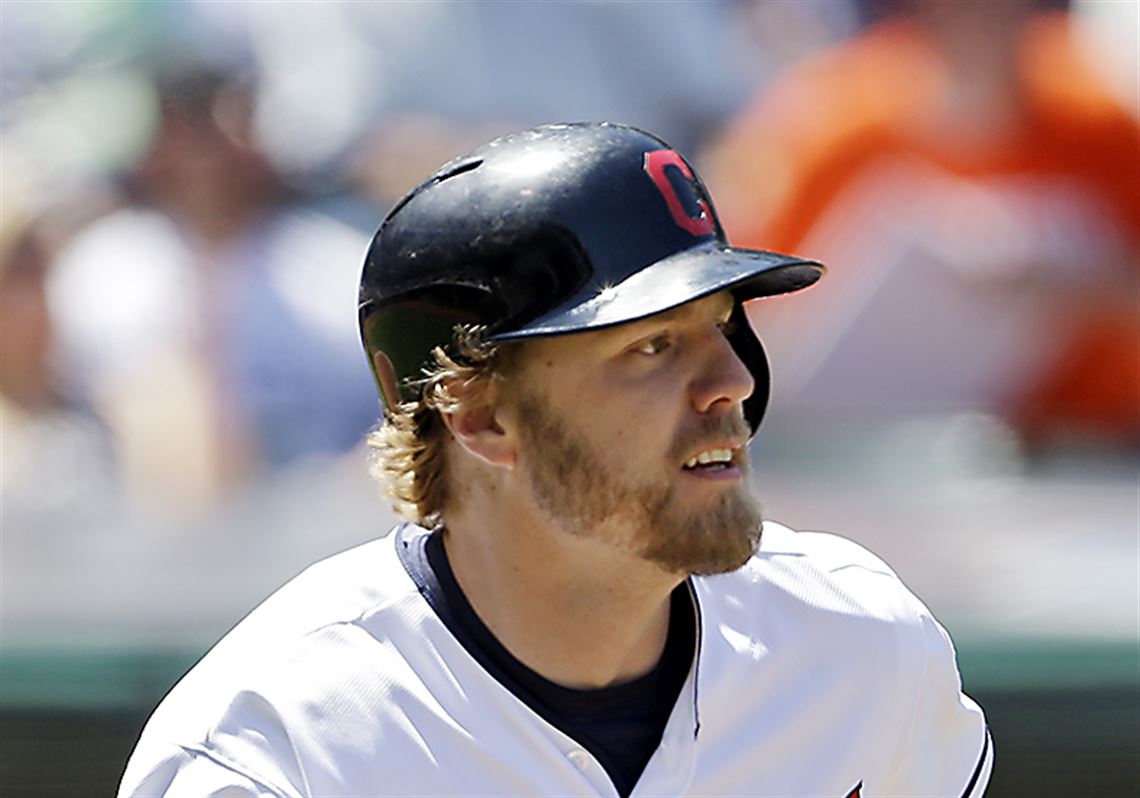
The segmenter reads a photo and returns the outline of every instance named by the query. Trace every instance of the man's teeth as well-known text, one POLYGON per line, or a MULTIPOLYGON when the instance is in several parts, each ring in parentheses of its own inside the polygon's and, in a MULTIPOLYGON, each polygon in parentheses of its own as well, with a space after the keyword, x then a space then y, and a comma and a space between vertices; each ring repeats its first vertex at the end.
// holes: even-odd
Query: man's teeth
POLYGON ((695 468, 698 464, 703 465, 711 463, 729 463, 732 459, 732 451, 729 449, 713 449, 702 452, 685 463, 685 468, 695 468))

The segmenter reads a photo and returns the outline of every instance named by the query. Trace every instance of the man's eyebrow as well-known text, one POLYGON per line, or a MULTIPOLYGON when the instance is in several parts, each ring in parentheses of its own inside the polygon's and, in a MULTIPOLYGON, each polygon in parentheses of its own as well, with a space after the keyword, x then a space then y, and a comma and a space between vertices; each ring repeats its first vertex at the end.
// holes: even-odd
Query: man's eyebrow
POLYGON ((735 301, 732 295, 726 292, 720 292, 690 301, 671 309, 642 320, 646 322, 661 321, 669 321, 697 314, 697 306, 712 300, 719 300, 715 315, 726 319, 731 313, 735 305, 735 301))
POLYGON ((622 336, 631 335, 635 336, 645 330, 687 318, 698 314, 697 306, 705 301, 718 296, 723 297, 719 303, 720 307, 714 315, 719 319, 727 320, 735 306, 735 298, 729 293, 714 294, 684 303, 668 310, 645 317, 614 326, 611 330, 613 334, 622 336))

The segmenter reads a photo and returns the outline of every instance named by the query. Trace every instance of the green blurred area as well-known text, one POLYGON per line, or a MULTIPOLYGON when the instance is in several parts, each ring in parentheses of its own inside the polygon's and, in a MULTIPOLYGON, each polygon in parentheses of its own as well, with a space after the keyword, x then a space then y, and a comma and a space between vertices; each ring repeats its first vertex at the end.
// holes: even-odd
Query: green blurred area
MULTIPOLYGON (((1038 795, 1127 796, 1140 795, 1140 644, 1130 641, 1095 642, 966 640, 959 647, 959 662, 966 690, 985 708, 995 743, 996 759, 988 797, 1003 798, 1038 795)), ((156 650, 84 649, 69 652, 6 647, 0 661, 0 793, 11 798, 113 794, 125 763, 149 712, 179 676, 192 666, 200 654, 181 649, 156 650)))

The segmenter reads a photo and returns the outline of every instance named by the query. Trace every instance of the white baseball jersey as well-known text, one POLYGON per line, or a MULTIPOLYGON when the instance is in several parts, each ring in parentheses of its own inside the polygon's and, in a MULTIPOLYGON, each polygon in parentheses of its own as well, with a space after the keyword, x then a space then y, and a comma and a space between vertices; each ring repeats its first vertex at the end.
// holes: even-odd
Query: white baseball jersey
MULTIPOLYGON (((277 592, 234 629, 175 688, 151 717, 125 772, 119 796, 211 796, 293 798, 317 796, 617 796, 608 774, 582 744, 556 729, 486 671, 441 621, 406 570, 397 550, 427 531, 407 524, 394 533, 314 565, 277 592)), ((883 562, 849 540, 818 533, 798 533, 768 521, 758 554, 736 573, 690 579, 699 623, 694 661, 660 741, 635 786, 633 796, 810 796, 814 798, 892 796, 981 796, 990 775, 992 751, 983 713, 961 690, 952 644, 944 630, 883 562)))

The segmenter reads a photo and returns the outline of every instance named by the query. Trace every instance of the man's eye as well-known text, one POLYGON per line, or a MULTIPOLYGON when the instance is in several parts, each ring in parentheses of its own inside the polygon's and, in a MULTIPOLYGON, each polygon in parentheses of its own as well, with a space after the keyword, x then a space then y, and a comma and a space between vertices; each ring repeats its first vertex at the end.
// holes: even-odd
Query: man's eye
POLYGON ((662 334, 646 340, 637 346, 634 351, 639 354, 650 355, 650 356, 659 354, 669 348, 671 344, 669 336, 662 334))

